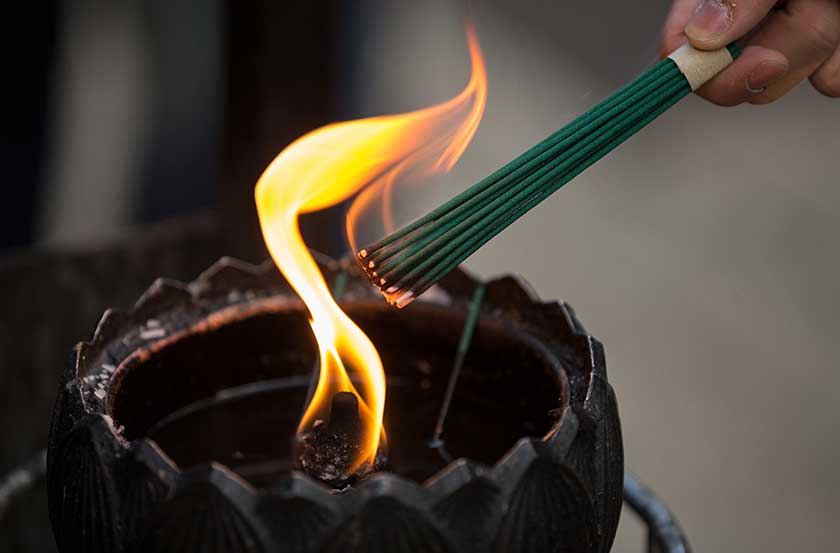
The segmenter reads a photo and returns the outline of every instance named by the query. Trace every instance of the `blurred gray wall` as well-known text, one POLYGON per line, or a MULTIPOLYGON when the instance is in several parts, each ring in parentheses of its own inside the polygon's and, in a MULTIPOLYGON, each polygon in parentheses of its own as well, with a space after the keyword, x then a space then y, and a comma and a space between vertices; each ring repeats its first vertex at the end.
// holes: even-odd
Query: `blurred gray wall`
MULTIPOLYGON (((718 108, 691 96, 521 220, 468 261, 468 267, 485 276, 514 272, 523 274, 543 297, 569 300, 591 332, 605 343, 611 379, 619 394, 628 466, 666 500, 683 524, 696 552, 836 551, 836 522, 840 517, 840 446, 836 434, 840 411, 840 300, 840 254, 835 243, 840 229, 840 101, 828 100, 805 85, 771 107, 718 108)), ((471 5, 489 71, 489 98, 484 119, 472 144, 453 173, 401 205, 400 220, 406 223, 500 166, 654 63, 667 1, 522 2, 497 0, 471 5)), ((349 116, 413 110, 451 97, 465 84, 469 69, 463 34, 464 7, 452 2, 379 3, 358 2, 354 19, 361 48, 348 73, 355 76, 349 116)), ((615 551, 641 551, 641 529, 626 512, 615 551)))
POLYGON ((138 222, 153 221, 210 206, 215 199, 220 164, 218 143, 222 125, 224 62, 223 3, 218 0, 188 0, 174 3, 161 0, 65 0, 61 1, 58 58, 53 68, 49 152, 45 163, 46 171, 38 212, 38 241, 55 247, 102 245, 131 231, 138 222))

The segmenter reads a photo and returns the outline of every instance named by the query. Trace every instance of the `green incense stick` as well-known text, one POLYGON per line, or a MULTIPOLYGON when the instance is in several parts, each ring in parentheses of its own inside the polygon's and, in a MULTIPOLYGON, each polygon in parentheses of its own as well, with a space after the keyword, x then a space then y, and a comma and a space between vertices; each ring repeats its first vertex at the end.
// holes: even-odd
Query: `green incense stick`
POLYGON ((380 289, 390 303, 402 308, 437 282, 487 242, 550 195, 637 132, 692 91, 697 89, 731 63, 740 53, 740 48, 733 44, 717 51, 701 51, 686 45, 558 131, 476 184, 419 219, 358 252, 358 259, 371 282, 380 289))

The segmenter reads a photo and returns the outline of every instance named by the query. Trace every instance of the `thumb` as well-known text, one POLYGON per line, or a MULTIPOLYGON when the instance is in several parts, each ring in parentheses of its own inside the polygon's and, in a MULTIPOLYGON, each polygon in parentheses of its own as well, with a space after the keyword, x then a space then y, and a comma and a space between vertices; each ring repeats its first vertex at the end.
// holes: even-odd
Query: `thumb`
POLYGON ((699 49, 711 50, 721 48, 743 36, 756 26, 769 12, 778 0, 740 0, 736 2, 732 0, 703 0, 689 20, 685 28, 685 33, 692 45, 699 49))

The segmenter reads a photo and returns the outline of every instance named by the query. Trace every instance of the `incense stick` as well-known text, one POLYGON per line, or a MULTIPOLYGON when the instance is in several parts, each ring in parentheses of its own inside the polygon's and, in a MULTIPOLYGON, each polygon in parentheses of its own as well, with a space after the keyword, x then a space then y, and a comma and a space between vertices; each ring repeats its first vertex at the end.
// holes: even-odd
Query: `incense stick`
POLYGON ((419 219, 358 252, 358 259, 369 279, 393 305, 402 308, 418 297, 486 243, 530 210, 727 66, 741 51, 735 44, 714 52, 698 51, 686 44, 636 79, 564 127, 470 188, 419 219))
POLYGON ((451 462, 452 458, 444 446, 443 436, 444 432, 444 426, 459 377, 472 340, 474 329, 480 314, 486 288, 485 283, 479 283, 474 291, 470 307, 457 348, 455 357, 447 386, 432 438, 428 444, 430 448, 437 449, 445 463, 451 462))

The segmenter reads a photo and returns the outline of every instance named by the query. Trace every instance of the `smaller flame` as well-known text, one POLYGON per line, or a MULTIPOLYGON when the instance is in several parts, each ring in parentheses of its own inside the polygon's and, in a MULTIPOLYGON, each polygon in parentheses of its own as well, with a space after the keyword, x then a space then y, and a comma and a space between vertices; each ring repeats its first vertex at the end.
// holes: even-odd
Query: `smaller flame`
POLYGON ((299 138, 279 154, 260 177, 255 190, 257 209, 265 242, 275 263, 309 309, 311 325, 319 348, 320 372, 317 387, 298 428, 298 435, 308 432, 317 420, 328 417, 332 397, 338 392, 349 391, 358 396, 363 429, 363 442, 350 470, 374 462, 383 430, 382 423, 385 404, 385 376, 379 355, 369 339, 335 302, 299 231, 298 216, 334 205, 360 192, 348 215, 348 239, 354 244, 353 219, 376 193, 386 190, 386 200, 395 181, 407 175, 425 175, 451 169, 466 148, 480 121, 486 100, 486 72, 473 27, 467 29, 472 66, 472 76, 466 88, 457 96, 437 106, 403 114, 370 118, 325 126, 299 138), (350 375, 355 374, 359 390, 350 375))

